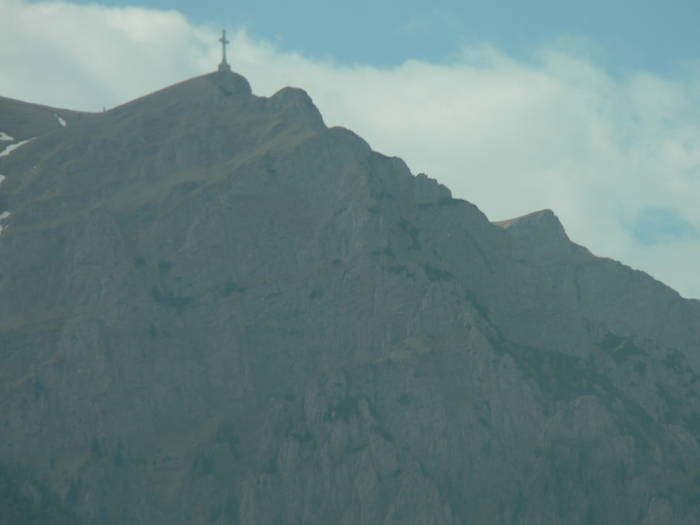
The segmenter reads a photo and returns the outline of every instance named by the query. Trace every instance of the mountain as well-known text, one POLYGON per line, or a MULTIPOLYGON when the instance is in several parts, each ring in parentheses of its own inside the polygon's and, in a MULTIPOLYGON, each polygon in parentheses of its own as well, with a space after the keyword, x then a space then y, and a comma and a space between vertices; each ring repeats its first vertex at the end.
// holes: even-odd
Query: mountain
POLYGON ((0 157, 0 214, 0 290, 0 524, 240 524, 444 525, 485 524, 689 524, 700 523, 700 301, 687 300, 647 275, 593 254, 570 241, 555 215, 549 209, 498 224, 424 174, 413 175, 402 160, 378 154, 349 129, 327 128, 306 92, 288 87, 268 98, 254 96, 245 78, 225 71, 191 79, 100 114, 78 113, 0 99, 1 149, 34 138, 0 157))

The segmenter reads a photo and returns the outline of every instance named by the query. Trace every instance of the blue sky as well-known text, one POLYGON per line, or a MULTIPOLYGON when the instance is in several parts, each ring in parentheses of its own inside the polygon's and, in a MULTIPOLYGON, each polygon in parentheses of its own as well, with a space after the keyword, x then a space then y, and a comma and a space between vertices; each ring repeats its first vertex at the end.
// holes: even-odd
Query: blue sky
POLYGON ((414 173, 423 172, 445 184, 455 196, 473 202, 492 220, 504 220, 548 207, 558 215, 571 239, 599 255, 610 257, 647 272, 689 297, 700 298, 700 31, 700 0, 520 1, 367 2, 174 0, 0 0, 0 95, 70 109, 101 111, 181 80, 215 70, 220 59, 219 30, 229 29, 229 57, 233 70, 247 77, 256 95, 267 96, 287 85, 305 88, 329 124, 351 128, 379 152, 403 158, 414 173))
MULTIPOLYGON (((100 4, 116 6, 138 5, 160 9, 174 9, 183 13, 193 22, 233 28, 245 26, 254 34, 288 49, 302 52, 308 56, 328 58, 345 63, 362 63, 376 65, 398 64, 408 59, 435 61, 449 61, 462 45, 488 42, 519 58, 527 59, 537 47, 556 41, 567 41, 572 47, 584 46, 611 70, 621 72, 636 68, 665 73, 674 72, 683 61, 700 58, 700 0, 596 0, 576 1, 566 0, 418 1, 356 0, 352 2, 332 2, 321 0, 258 0, 254 1, 210 0, 104 0, 100 4)), ((85 5, 93 0, 78 0, 85 5)))
POLYGON ((655 208, 654 207, 642 209, 633 224, 633 232, 636 238, 642 243, 648 245, 652 245, 670 240, 683 239, 689 239, 697 242, 700 237, 700 233, 690 224, 671 210, 655 208))

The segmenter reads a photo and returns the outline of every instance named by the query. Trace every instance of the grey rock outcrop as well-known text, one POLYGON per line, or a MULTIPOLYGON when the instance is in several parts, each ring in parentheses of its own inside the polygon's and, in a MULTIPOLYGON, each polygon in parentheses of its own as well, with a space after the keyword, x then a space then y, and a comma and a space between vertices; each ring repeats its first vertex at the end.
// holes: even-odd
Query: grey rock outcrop
MULTIPOLYGON (((73 119, 67 127, 33 127, 37 138, 0 160, 0 208, 10 210, 0 246, 0 524, 328 524, 691 524, 700 522, 699 386, 700 306, 649 277, 573 244, 551 210, 492 225, 477 208, 423 174, 414 176, 400 159, 381 156, 348 129, 327 127, 306 93, 287 87, 268 99, 253 96, 246 80, 228 71, 186 81, 106 112, 73 119)), ((31 116, 37 108, 26 104, 0 129, 23 138, 22 108, 31 116)))

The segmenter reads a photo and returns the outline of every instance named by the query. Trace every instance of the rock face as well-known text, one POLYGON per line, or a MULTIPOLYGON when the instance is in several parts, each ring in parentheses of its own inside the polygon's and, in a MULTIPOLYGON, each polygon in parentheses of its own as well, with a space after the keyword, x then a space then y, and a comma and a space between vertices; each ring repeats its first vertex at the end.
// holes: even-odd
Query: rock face
POLYGON ((247 80, 223 71, 189 80, 101 114, 79 114, 0 99, 0 129, 16 141, 38 137, 0 159, 0 212, 6 211, 0 244, 0 524, 328 524, 568 524, 694 524, 700 522, 700 302, 685 299, 648 276, 572 244, 551 210, 492 225, 478 209, 424 175, 413 176, 401 160, 380 155, 349 130, 327 127, 306 93, 287 87, 268 99, 252 95, 247 80))

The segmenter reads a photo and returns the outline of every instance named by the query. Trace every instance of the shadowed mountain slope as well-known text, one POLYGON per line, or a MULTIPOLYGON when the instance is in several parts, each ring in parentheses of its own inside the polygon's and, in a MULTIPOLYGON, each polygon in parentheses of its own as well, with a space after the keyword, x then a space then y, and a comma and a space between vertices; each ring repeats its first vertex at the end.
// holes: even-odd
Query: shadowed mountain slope
POLYGON ((0 97, 0 130, 7 139, 0 138, 0 148, 8 143, 24 140, 43 135, 89 117, 92 114, 27 103, 4 97, 0 97))
POLYGON ((699 389, 700 302, 684 299, 660 282, 572 243, 551 210, 492 225, 478 209, 423 174, 414 176, 400 159, 382 156, 346 128, 327 128, 306 93, 289 87, 268 98, 256 97, 239 74, 221 72, 188 80, 104 113, 65 118, 67 126, 28 127, 37 107, 0 101, 0 116, 15 111, 5 133, 39 137, 0 159, 0 213, 6 211, 0 243, 0 523, 103 524, 506 524, 692 524, 700 521, 699 389))

